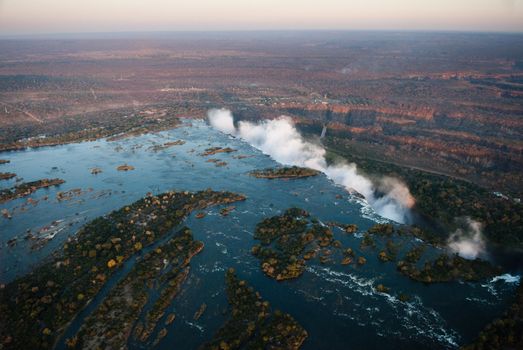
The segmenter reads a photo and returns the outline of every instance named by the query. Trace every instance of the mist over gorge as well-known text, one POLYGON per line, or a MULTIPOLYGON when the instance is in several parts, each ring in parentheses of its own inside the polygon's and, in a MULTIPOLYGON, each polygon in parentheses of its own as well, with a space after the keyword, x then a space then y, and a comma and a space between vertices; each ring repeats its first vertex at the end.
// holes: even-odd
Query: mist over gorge
MULTIPOLYGON (((231 111, 226 109, 211 109, 207 114, 210 125, 221 132, 238 137, 268 155, 281 164, 308 167, 322 172, 336 184, 344 187, 348 192, 355 191, 363 195, 375 212, 381 216, 399 223, 406 224, 412 224, 412 209, 415 204, 415 199, 410 192, 408 187, 399 179, 387 176, 371 179, 362 174, 358 170, 357 164, 344 162, 328 165, 325 157, 326 151, 320 142, 315 143, 305 140, 296 128, 290 118, 285 116, 256 123, 245 121, 238 121, 238 128, 234 124, 234 117, 231 111)), ((448 232, 447 247, 449 251, 469 260, 487 256, 487 242, 483 234, 483 225, 479 222, 468 217, 454 219, 461 227, 452 232, 448 232)))
POLYGON ((384 177, 375 182, 358 172, 357 165, 353 163, 341 163, 328 165, 325 157, 326 151, 319 143, 315 144, 303 139, 290 118, 283 116, 276 119, 262 121, 258 123, 239 121, 237 129, 234 125, 234 118, 231 111, 224 109, 213 109, 208 112, 208 119, 211 126, 224 133, 239 137, 268 155, 281 164, 308 167, 322 172, 336 184, 344 186, 349 192, 354 190, 363 195, 367 201, 378 214, 388 219, 401 223, 410 223, 412 219, 411 214, 411 208, 415 205, 415 200, 406 185, 396 178, 384 177))
POLYGON ((486 241, 482 231, 483 228, 481 223, 468 217, 457 219, 461 224, 462 228, 459 228, 450 235, 448 239, 448 246, 451 251, 458 254, 462 257, 468 259, 475 259, 478 257, 483 257, 487 254, 486 247, 486 241))

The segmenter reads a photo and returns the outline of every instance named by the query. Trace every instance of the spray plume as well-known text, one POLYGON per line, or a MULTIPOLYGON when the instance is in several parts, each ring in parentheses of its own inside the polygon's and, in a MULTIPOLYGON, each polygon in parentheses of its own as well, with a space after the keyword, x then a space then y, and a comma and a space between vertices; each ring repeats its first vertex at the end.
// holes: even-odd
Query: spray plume
POLYGON ((457 229, 449 238, 447 243, 451 251, 466 259, 474 260, 479 256, 485 254, 485 249, 486 245, 484 237, 482 233, 482 224, 466 216, 463 221, 465 227, 457 229))
POLYGON ((326 151, 323 147, 304 140, 290 119, 286 117, 255 123, 240 121, 235 129, 233 115, 228 109, 215 109, 208 112, 209 123, 216 129, 224 133, 239 137, 261 151, 268 155, 281 164, 308 167, 323 172, 335 183, 343 186, 350 191, 354 190, 362 194, 377 213, 382 216, 400 223, 407 223, 411 221, 410 209, 415 202, 406 185, 396 179, 388 177, 382 178, 376 183, 359 173, 356 164, 341 163, 333 165, 328 165, 325 158, 326 151))

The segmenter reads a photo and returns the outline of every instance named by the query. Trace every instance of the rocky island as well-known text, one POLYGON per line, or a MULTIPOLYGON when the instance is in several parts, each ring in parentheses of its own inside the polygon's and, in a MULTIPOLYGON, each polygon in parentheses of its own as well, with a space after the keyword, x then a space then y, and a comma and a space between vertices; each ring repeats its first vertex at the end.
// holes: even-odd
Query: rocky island
POLYGON ((177 140, 175 141, 167 142, 160 145, 155 145, 150 147, 149 149, 155 152, 167 149, 174 146, 186 144, 184 140, 177 140))
POLYGON ((214 336, 212 340, 200 347, 201 350, 248 349, 285 349, 294 350, 299 349, 308 335, 304 328, 293 319, 291 315, 270 308, 269 302, 263 300, 259 294, 243 280, 238 279, 233 268, 226 271, 226 288, 228 301, 231 307, 230 317, 214 336))
POLYGON ((65 181, 61 179, 56 178, 54 179, 43 179, 35 181, 20 184, 13 187, 9 189, 4 189, 0 190, 0 204, 14 199, 28 196, 33 193, 39 189, 46 188, 63 184, 65 181))
MULTIPOLYGON (((0 313, 4 322, 0 323, 0 342, 11 349, 50 349, 71 320, 94 298, 118 268, 132 257, 142 254, 142 250, 166 236, 191 212, 211 206, 245 200, 244 195, 208 190, 197 192, 167 192, 156 196, 151 194, 131 204, 88 223, 71 239, 48 260, 30 273, 11 282, 0 289, 0 313)), ((189 232, 185 230, 173 241, 177 251, 172 251, 169 245, 155 247, 160 250, 141 258, 147 262, 135 265, 135 273, 139 275, 147 263, 155 265, 159 256, 173 262, 179 256, 178 268, 173 273, 154 277, 173 282, 160 296, 148 319, 149 324, 144 325, 144 332, 155 323, 165 304, 175 293, 174 285, 181 283, 188 260, 202 248, 201 243, 193 242, 189 232)), ((110 315, 94 314, 79 336, 78 341, 86 341, 91 333, 106 332, 104 336, 114 344, 121 344, 122 339, 111 331, 111 325, 128 327, 119 317, 125 318, 128 323, 136 313, 127 309, 124 314, 112 314, 115 318, 107 325, 96 326, 100 317, 108 317, 110 315)), ((138 304, 146 284, 135 285, 131 279, 120 282, 133 287, 138 304)), ((108 295, 106 301, 123 302, 117 289, 108 295)), ((98 344, 96 338, 88 340, 98 344)))
POLYGON ((204 156, 214 155, 220 153, 228 153, 235 152, 236 150, 229 147, 224 148, 220 147, 213 147, 209 148, 206 148, 204 152, 199 155, 204 156))
POLYGON ((459 280, 464 281, 480 281, 498 275, 501 271, 501 269, 491 264, 487 261, 479 259, 469 260, 456 255, 450 256, 446 254, 442 254, 433 260, 425 262, 423 268, 419 269, 415 264, 404 261, 399 261, 397 265, 398 271, 415 281, 426 283, 430 283, 447 282, 459 280))
POLYGON ((488 261, 477 258, 472 260, 466 259, 456 254, 452 254, 447 251, 434 258, 430 258, 420 261, 425 251, 430 247, 437 247, 445 249, 439 238, 415 227, 402 227, 398 229, 391 224, 376 224, 367 230, 363 237, 360 247, 376 247, 377 243, 374 237, 387 238, 385 246, 378 254, 378 259, 382 262, 390 262, 395 260, 401 246, 394 243, 391 239, 394 235, 398 236, 407 235, 426 240, 414 246, 404 254, 402 259, 397 262, 397 269, 400 273, 414 281, 421 282, 426 284, 456 281, 482 281, 497 275, 501 272, 500 268, 493 265, 488 261))
MULTIPOLYGON (((268 218, 257 224, 255 231, 254 238, 260 241, 260 244, 253 246, 251 251, 260 261, 262 270, 266 275, 279 281, 296 278, 300 276, 305 270, 306 261, 312 259, 323 248, 341 248, 340 242, 334 240, 333 234, 329 227, 319 224, 316 219, 311 219, 309 213, 299 208, 289 208, 281 215, 268 218)), ((320 258, 323 264, 328 261, 328 257, 332 252, 322 250, 323 254, 320 258)))
POLYGON ((135 167, 130 165, 124 164, 125 165, 121 165, 117 167, 117 170, 120 171, 130 171, 135 169, 135 167))
POLYGON ((11 173, 7 172, 6 173, 2 172, 0 172, 0 180, 8 180, 12 178, 16 177, 16 175, 15 173, 11 173))
POLYGON ((293 167, 274 168, 270 168, 262 170, 255 170, 249 173, 249 175, 258 178, 275 179, 279 178, 283 179, 304 178, 318 175, 320 172, 316 170, 302 167, 292 166, 293 167))
MULTIPOLYGON (((73 348, 123 348, 127 343, 131 334, 141 342, 146 342, 155 328, 158 322, 164 315, 165 309, 169 306, 189 272, 189 263, 192 257, 203 249, 203 243, 193 240, 191 231, 187 228, 182 228, 172 239, 144 255, 142 259, 137 262, 129 274, 113 288, 109 294, 93 313, 86 319, 78 334, 66 342, 70 345, 74 344, 73 348), (151 310, 147 312, 143 323, 135 323, 148 301, 152 302, 151 310), (160 295, 155 299, 150 297, 150 291, 153 287, 160 295), (115 324, 119 325, 118 330, 114 329, 115 324)), ((135 245, 135 250, 140 251, 141 245, 135 245)))

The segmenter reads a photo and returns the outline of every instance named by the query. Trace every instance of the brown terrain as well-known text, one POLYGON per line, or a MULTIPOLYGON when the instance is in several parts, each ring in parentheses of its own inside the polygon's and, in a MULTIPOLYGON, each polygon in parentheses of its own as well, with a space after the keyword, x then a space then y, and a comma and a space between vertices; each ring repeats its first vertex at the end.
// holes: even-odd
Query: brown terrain
POLYGON ((319 134, 323 125, 327 125, 331 141, 371 158, 465 179, 490 189, 521 197, 523 169, 523 36, 506 34, 345 32, 263 32, 257 33, 169 33, 50 39, 0 40, 0 145, 5 150, 160 130, 176 126, 179 117, 202 118, 210 107, 230 108, 239 119, 273 118, 283 114, 293 117, 304 131, 319 134))

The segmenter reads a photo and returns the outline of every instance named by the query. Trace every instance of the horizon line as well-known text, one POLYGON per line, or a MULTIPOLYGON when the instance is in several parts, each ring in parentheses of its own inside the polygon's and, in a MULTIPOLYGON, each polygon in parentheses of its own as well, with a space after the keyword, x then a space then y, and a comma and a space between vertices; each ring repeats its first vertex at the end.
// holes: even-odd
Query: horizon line
POLYGON ((8 34, 0 34, 0 40, 29 39, 58 39, 62 37, 74 38, 76 36, 86 39, 90 36, 113 35, 133 35, 176 34, 191 34, 236 33, 279 33, 283 32, 288 33, 313 32, 331 32, 335 33, 352 32, 381 33, 399 33, 428 34, 432 33, 437 34, 486 34, 509 35, 523 35, 523 31, 491 30, 457 29, 360 29, 354 28, 340 29, 330 28, 290 29, 214 29, 209 30, 187 29, 162 30, 112 31, 89 31, 67 32, 30 33, 8 34))

